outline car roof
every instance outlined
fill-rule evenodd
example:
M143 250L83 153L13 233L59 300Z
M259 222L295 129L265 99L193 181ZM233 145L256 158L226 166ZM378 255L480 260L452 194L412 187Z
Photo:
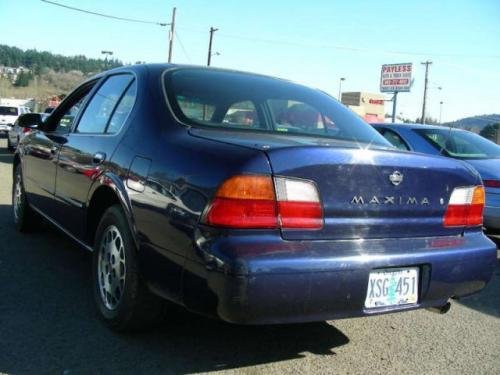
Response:
M207 72L212 71L231 73L235 73L245 75L269 79L296 84L300 84L290 80L278 77L257 73L232 69L212 67L210 66L187 64L156 63L149 63L145 64L130 65L114 68L100 73L93 76L91 79L97 78L109 73L124 71L134 71L138 72L144 69L146 69L154 74L160 74L167 69L178 68L189 68Z
M446 130L450 130L450 127L445 126L431 125L426 124L410 123L371 123L371 125L375 127L379 127L383 126L389 128L396 128L425 129L433 129ZM458 128L454 128L452 127L453 130L460 131L465 131L462 129Z

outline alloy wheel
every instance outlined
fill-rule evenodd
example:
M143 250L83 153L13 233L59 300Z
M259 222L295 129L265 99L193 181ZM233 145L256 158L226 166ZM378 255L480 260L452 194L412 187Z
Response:
M124 243L119 230L116 226L112 225L105 230L99 247L98 262L98 286L101 298L103 303L107 309L112 310L116 309L120 302L123 296L125 284L126 264Z

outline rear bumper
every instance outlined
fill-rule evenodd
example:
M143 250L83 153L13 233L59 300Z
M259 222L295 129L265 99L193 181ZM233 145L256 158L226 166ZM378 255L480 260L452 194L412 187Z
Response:
M211 244L203 250L212 252L210 265L205 265L207 291L196 288L184 288L185 300L202 299L205 292L215 296L213 305L217 316L226 321L245 324L266 324L314 321L363 316L443 305L449 298L469 295L482 289L491 278L496 262L496 246L481 233L477 232L458 237L375 240L325 241L283 241L278 236L252 237L227 237ZM370 271L379 268L401 267L417 265L420 269L419 299L417 304L397 308L366 309L364 305ZM247 254L272 249L273 253L262 255ZM228 254L239 254L235 259L229 259ZM187 269L197 268L188 262Z

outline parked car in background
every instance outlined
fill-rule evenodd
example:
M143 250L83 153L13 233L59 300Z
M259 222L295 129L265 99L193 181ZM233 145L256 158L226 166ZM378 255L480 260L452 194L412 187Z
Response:
M500 146L474 133L464 130L439 126L412 124L372 124L388 141L399 149L419 152L436 155L442 155L464 161L473 166L480 173L486 192L486 203L484 215L484 225L490 231L496 232L500 231Z
M9 132L20 115L25 113L29 113L31 112L29 108L24 106L0 105L0 133L5 133Z
M26 135L32 131L33 129L20 127L17 120L16 121L7 134L7 147L9 151L14 151L22 138ZM44 113L40 114L42 122L48 117L48 114Z
M36 129L21 140L13 160L13 219L19 231L28 230L37 212L93 253L92 273L95 302L101 318L115 330L133 329L153 322L162 310L162 299L179 304L190 310L235 323L264 324L314 321L431 308L444 312L449 308L449 299L478 292L488 283L496 265L496 247L482 232L484 191L479 174L463 163L447 158L398 151L361 119L325 93L286 81L260 75L216 69L159 64L117 68L93 77L77 87L43 123L39 114L22 115L18 124Z

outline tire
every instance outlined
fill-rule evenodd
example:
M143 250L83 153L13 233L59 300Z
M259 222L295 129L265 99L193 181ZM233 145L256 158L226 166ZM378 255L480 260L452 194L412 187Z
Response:
M14 223L16 228L19 232L26 232L31 230L34 228L36 221L36 213L31 208L27 200L22 177L22 170L20 165L17 165L15 169L12 191L12 203Z
M112 329L119 332L137 331L149 328L157 322L161 315L163 303L161 299L150 292L147 288L140 274L137 259L137 250L124 214L120 206L116 205L106 210L98 226L95 238L94 250L92 266L93 270L93 281L94 297L99 316Z

